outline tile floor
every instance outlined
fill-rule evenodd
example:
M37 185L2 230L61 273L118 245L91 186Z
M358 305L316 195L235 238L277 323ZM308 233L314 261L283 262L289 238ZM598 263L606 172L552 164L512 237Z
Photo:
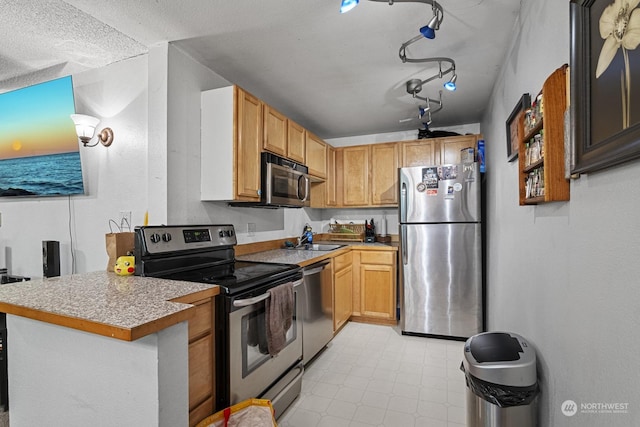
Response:
M459 369L463 356L463 342L418 337L402 336L397 328L349 322L320 355L306 367L301 395L278 420L278 427L365 427L369 426L386 427L465 427L465 384L464 373Z

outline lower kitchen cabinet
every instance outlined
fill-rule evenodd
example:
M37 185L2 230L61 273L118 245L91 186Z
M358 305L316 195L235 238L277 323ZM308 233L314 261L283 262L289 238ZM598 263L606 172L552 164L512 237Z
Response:
M214 299L210 298L195 300L186 297L174 301L196 305L196 315L188 321L189 383L189 426L194 426L200 421L213 413L215 408L215 367L213 326L214 322Z
M396 290L397 286L396 275L396 251L385 251L377 250L373 251L362 250L353 252L353 266L354 270L353 285L353 312L352 319L375 323L396 324Z
M349 319L352 313L352 295L353 279L352 252L347 253L336 257L332 260L334 295L333 326L334 333L340 329Z

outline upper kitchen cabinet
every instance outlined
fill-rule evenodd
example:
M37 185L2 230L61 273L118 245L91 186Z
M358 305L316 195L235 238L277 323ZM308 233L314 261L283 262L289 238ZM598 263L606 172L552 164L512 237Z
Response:
M376 206L383 205L397 205L398 201L398 177L399 157L399 148L397 143L371 144L371 204Z
M339 163L337 169L338 175L341 179L338 180L338 191L342 199L342 205L347 206L367 206L370 202L369 170L370 152L370 145L361 145L359 146L354 146L338 148L339 157L338 158Z
M298 124L292 121L269 105L264 104L264 120L263 149L302 164L305 162L305 130Z
M260 201L260 156L263 138L263 103L259 100L236 85L202 92L201 98L201 200L217 200Z
M327 176L325 186L325 203L327 207L332 207L337 206L338 202L337 201L337 175L336 164L337 152L335 148L329 145L327 147Z
M304 128L293 121L289 119L287 128L288 130L288 134L287 157L296 162L303 164L306 162L306 132Z
M288 133L288 121L287 117L268 105L264 103L264 120L263 149L283 157L287 157Z
M324 180L327 176L327 144L321 139L309 131L306 131L306 165L308 168L309 175Z
M338 207L337 175L336 162L337 152L335 148L327 144L327 154L326 177L325 181L316 180L312 180L311 187L311 207L316 208Z
M435 143L435 139L421 139L421 140L401 142L400 145L401 147L402 157L401 161L402 167L410 167L436 164Z
M462 150L466 148L473 148L475 151L478 135L464 135L462 136L455 136L438 139L439 151L440 157L439 164L455 164L462 163Z
M400 142L401 148L401 161L402 167L410 167L417 166L461 163L461 154L463 149L470 147L476 149L476 144L478 139L478 135L463 135L450 137L422 139L413 141Z

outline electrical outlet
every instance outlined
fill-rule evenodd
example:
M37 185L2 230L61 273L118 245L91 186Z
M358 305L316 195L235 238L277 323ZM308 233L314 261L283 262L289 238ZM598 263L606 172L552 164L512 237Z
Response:
M120 211L119 217L119 221L118 225L119 225L121 230L124 231L132 231L133 227L132 220L132 212L130 211Z

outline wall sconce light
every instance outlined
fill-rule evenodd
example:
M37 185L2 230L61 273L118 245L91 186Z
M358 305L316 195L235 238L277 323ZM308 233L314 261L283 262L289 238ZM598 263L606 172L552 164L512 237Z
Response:
M106 147L110 146L113 141L113 137L114 137L112 129L107 127L103 129L98 133L96 142L92 144L88 144L94 136L96 128L100 121L99 119L92 116L79 114L72 114L71 117L75 125L77 135L79 139L83 144L84 147L91 147L96 146L99 142Z

